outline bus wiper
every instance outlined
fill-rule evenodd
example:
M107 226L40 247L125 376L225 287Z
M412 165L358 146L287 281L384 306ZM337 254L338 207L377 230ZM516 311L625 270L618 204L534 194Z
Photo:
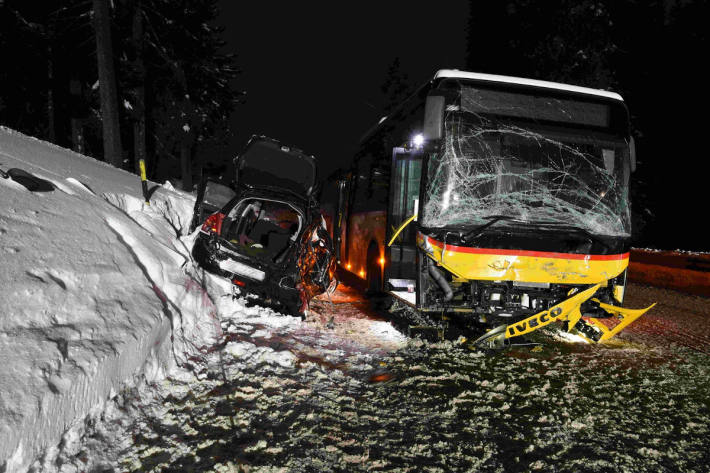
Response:
M550 222L548 223L540 223L535 225L540 227L547 226L583 235L590 239L593 242L600 244L607 249L611 248L609 244L596 235L581 227L573 225L565 224L559 224Z
M517 218L505 215L493 215L485 218L489 221L479 226L474 228L462 236L466 240L475 239L479 237L485 230L498 222L502 220L513 221L519 221Z
M527 227L539 228L544 227L550 227L584 235L592 241L599 244L608 249L611 248L609 244L597 236L582 227L562 223L548 222L524 222L514 217L503 215L495 215L487 217L489 221L471 230L462 236L466 240L474 240L483 234L485 230L498 222L502 220L517 222Z

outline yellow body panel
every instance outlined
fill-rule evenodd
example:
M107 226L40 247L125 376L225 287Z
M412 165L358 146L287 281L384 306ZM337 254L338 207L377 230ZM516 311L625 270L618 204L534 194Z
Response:
M617 255L583 255L526 251L479 249L446 245L431 238L419 234L418 244L439 264L458 277L469 280L486 280L519 281L539 283L568 284L593 284L602 283L621 274L628 267L629 253Z
M599 342L609 340L657 304L655 303L644 309L629 309L615 306L603 303L599 303L599 306L607 312L616 316L621 320L616 326L611 329L599 321L594 319L590 319L590 322L602 332L602 335Z
M576 294L570 298L557 304L548 310L545 310L516 323L509 325L505 333L506 338L527 334L558 320L571 320L576 324L581 317L579 310L580 305L594 295L601 285L597 284L583 291Z

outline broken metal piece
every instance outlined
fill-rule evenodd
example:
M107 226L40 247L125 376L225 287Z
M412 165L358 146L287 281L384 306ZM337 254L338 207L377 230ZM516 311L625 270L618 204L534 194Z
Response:
M544 310L519 322L506 326L506 330L505 334L506 338L510 338L530 333L539 329L553 322L563 320L567 320L570 313L574 311L579 312L579 306L594 295L601 285L597 284L581 292L577 293L571 297L559 303L547 310Z
M559 303L547 310L542 311L519 322L507 325L501 325L490 331L475 341L474 345L490 348L503 348L507 339L530 333L557 321L567 321L567 331L571 332L575 329L591 341L602 342L609 340L653 307L655 304L643 309L627 309L599 302L599 306L607 312L620 318L621 322L613 328L609 328L593 318L588 318L590 325L599 330L600 336L590 331L587 322L581 318L580 306L594 295L602 284L597 284L581 292L578 292L571 297Z
M601 338L598 340L601 342L609 340L612 338L656 305L655 303L644 309L632 309L624 308L599 302L599 306L607 312L616 316L621 320L614 328L609 328L599 321L592 318L588 319L591 324L602 332Z
M473 345L482 348L495 350L504 348L506 344L506 333L507 325L503 324L490 330L473 342Z

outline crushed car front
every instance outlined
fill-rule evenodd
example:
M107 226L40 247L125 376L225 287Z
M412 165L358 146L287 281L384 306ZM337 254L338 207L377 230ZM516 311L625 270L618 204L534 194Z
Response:
M264 137L255 137L249 142L245 151L237 160L237 185L234 197L219 210L206 219L196 240L193 252L196 261L208 271L227 277L237 286L257 295L267 304L282 305L289 313L304 314L310 298L332 286L335 265L332 255L332 244L317 209L317 203L313 195L316 187L315 160L301 152Z

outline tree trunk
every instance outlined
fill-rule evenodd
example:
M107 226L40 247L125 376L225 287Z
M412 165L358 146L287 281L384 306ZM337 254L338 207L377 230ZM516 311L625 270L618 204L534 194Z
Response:
M51 44L51 37L47 52L48 53L47 68L48 83L47 90L47 110L48 128L47 139L49 142L56 143L55 109L54 102L54 74L53 51Z
M72 149L76 152L82 154L85 152L84 146L83 125L83 119L77 118L71 118L72 144Z
M192 175L192 146L185 141L181 144L180 151L181 168L182 182L183 191L190 192L193 190Z
M74 78L69 80L70 101L69 106L69 110L72 138L72 149L77 152L83 154L85 153L85 148L83 131L84 121L87 115L83 111L82 82L78 79Z
M113 56L110 22L110 16L108 0L93 0L94 25L97 48L97 61L99 80L103 136L104 160L117 167L121 168L123 163L119 119L119 114L116 81Z
M143 54L143 14L140 1L137 1L134 6L132 29L132 37L135 49L135 67L138 78L138 83L134 91L135 98L134 111L135 116L133 125L134 153L135 168L138 172L139 163L141 159L146 160L146 118L145 95L145 70Z

